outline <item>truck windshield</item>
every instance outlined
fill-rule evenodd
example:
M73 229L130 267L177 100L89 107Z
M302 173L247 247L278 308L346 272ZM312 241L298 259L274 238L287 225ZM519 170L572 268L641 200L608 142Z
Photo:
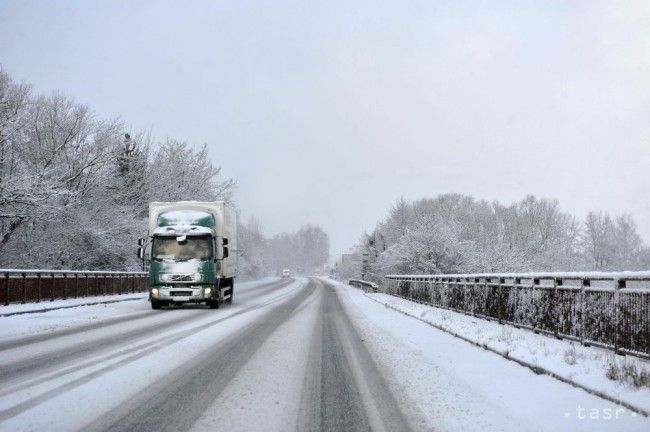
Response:
M154 237L152 247L152 258L155 260L165 260L184 261L192 259L207 260L212 257L212 243L210 237L187 237L185 241L181 242L177 241L176 237Z

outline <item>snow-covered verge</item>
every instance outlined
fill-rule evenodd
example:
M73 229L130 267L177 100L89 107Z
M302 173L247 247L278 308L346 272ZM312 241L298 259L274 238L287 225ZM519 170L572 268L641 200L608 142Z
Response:
M519 431L533 430L574 431L649 430L650 420L626 408L545 375L541 375L493 353L461 340L422 321L420 316L413 317L390 308L365 294L360 290L338 282L337 288L343 304L365 343L384 372L394 393L402 395L405 405L411 408L410 417L420 416L427 430L491 430ZM621 392L630 392L622 387Z
M146 293L138 292L140 293L133 293L84 297L64 299L55 299L54 301L44 300L40 302L31 302L23 304L12 304L4 306L0 306L0 316L15 314L45 312L56 309L75 307L88 305L99 304L138 299L147 297Z
M650 412L650 387L644 386L637 388L630 382L614 381L607 376L614 368L634 367L638 371L650 371L650 362L638 358L617 356L610 351L594 347L587 347L574 341L560 340L533 332L439 308L410 301L382 293L368 293L367 296L398 311L458 335L480 345L496 351L509 358L527 363L542 368L571 382L603 394L638 408L643 411Z
M100 297L96 298L105 302L86 305L73 300L61 300L43 303L7 306L15 311L28 306L32 309L40 306L49 307L53 304L59 304L59 309L48 310L0 317L0 324L2 328L0 335L0 343L20 337L51 333L56 331L75 328L102 322L107 320L141 313L150 310L146 294L139 293ZM126 301L118 301L110 303L105 303L112 297L120 297ZM90 298L78 299L88 302Z

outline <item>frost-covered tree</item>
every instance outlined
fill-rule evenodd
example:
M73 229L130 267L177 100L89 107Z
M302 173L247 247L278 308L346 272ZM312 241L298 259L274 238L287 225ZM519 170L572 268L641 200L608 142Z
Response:
M187 143L171 140L158 145L147 135L141 133L129 134L120 121L99 119L88 107L58 93L47 95L32 95L29 86L14 83L6 73L0 70L0 266L89 269L114 269L137 268L138 263L133 252L136 239L144 234L148 202L154 200L229 199L234 185L233 180L220 180L220 170L211 162L205 146L197 150Z
M610 216L601 212L591 212L584 222L560 210L558 201L528 196L520 201L507 206L497 202L476 201L471 197L458 194L446 194L410 202L400 199L370 234L364 235L354 250L361 260L357 274L364 273L370 280L380 280L386 273L415 273L551 271L650 269L649 253L641 240L631 215L622 215L613 220Z
M265 259L269 273L276 274L287 268L302 274L312 274L316 269L324 266L329 259L329 236L318 225L305 225L297 231L292 233L284 232L269 238L266 242L266 254Z
M616 228L610 216L602 212L589 212L584 223L583 241L585 253L594 270L607 270L612 268L615 262L616 257L615 246L615 234Z
M222 200L229 200L235 184L231 179L223 181L219 179L221 168L213 165L208 155L207 145L203 145L198 151L185 142L169 139L154 150L147 177L147 186L150 200L157 201L203 200L207 201Z
M639 263L640 252L643 248L643 241L637 231L636 223L630 214L623 214L615 218L615 228L613 236L615 255L615 263L618 268L635 268Z
M383 267L389 273L399 273L405 271L423 274L452 273L458 273L471 266L474 252L471 243L460 239L457 226L445 223L433 215L423 215L412 224L401 238L399 242L388 250L383 260L388 267Z
M244 224L240 224L238 228L238 247L240 252L239 265L240 272L246 277L253 278L257 278L268 275L272 273L269 267L267 258L268 254L268 242L263 233L261 223L257 218L253 217Z

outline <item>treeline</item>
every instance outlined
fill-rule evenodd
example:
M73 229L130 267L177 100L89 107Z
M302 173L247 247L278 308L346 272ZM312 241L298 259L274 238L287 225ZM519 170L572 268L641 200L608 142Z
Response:
M650 249L643 243L631 214L624 214L614 217L602 212L590 212L584 221L561 211L557 200L542 199L530 196L508 207L497 202L477 201L473 197L457 194L446 194L410 202L400 199L393 205L385 219L369 234L365 234L355 249L353 256L340 266L339 273L342 277L362 276L377 281L387 274L422 274L500 272L557 271L586 271L597 270L608 271L650 269Z
M185 142L169 139L158 143L145 133L130 133L119 119L99 119L90 108L58 93L46 95L34 93L29 85L14 83L6 72L0 70L0 267L71 269L138 269L139 262L135 256L135 240L146 231L147 204L151 201L206 200L229 199L234 186L233 180L220 180L220 168L212 165L205 146L197 150Z
M239 234L239 242L238 246L241 252L240 265L240 273L252 278L278 274L284 269L289 269L299 274L313 274L317 268L321 268L329 261L329 237L321 227L313 225L305 225L295 232L291 233L284 233L268 238L263 235L261 223L257 219L253 218L238 228Z

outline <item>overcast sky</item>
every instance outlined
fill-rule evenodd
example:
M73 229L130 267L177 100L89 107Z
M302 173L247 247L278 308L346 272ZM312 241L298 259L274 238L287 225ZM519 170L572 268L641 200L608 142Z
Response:
M583 217L590 209L633 213L646 240L650 239L650 1L631 1L616 7L613 1L488 1L325 1L133 2L0 0L0 65L17 80L32 83L37 91L59 90L90 106L100 117L121 117L133 130L150 129L157 138L174 137L196 144L208 143L212 157L226 175L239 181L236 199L245 219L256 214L268 235L309 223L321 224L331 236L333 256L354 243L364 230L369 230L401 194L409 200L453 191L510 204L530 193L559 199L562 209Z

